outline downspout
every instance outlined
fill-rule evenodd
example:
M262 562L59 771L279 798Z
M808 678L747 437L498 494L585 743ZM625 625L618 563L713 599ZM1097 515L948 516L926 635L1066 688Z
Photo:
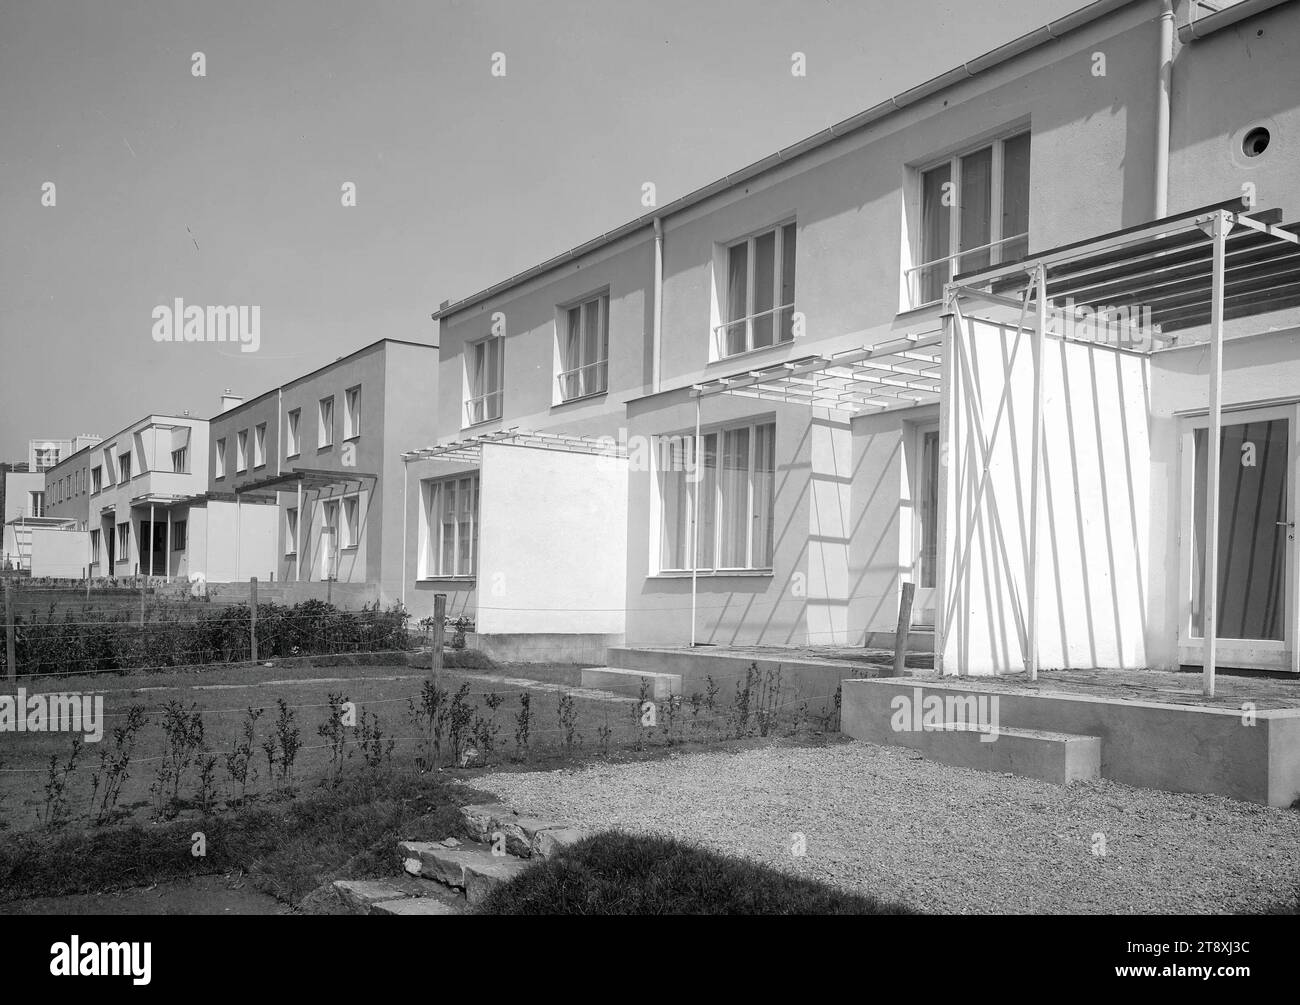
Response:
M408 490L409 462L407 458L403 457L404 470L403 487L402 528L402 551L400 603L405 610L405 596L407 557L407 525L409 517L408 510Z
M661 217L655 217L653 221L654 237L654 272L653 295L652 344L652 393L658 393L661 389L661 351L663 276L663 226Z
M1174 45L1174 12L1171 0L1162 0L1159 30L1159 60L1156 111L1153 219L1163 218L1168 212L1168 184L1172 66Z

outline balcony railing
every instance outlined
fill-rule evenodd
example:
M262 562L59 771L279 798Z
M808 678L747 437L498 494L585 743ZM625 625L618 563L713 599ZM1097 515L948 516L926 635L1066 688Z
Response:
M1022 258L1028 251L1028 232L971 248L906 269L904 273L907 286L908 310L939 302L943 296L943 287L955 275Z
M714 327L715 358L721 359L793 340L792 326L794 303L778 306L744 317L725 322Z
M502 413L503 390L494 390L481 395L469 398L465 404L465 424L469 426L499 418Z
M560 401L568 401L587 396L606 392L608 381L608 360L601 360L561 372L557 377Z

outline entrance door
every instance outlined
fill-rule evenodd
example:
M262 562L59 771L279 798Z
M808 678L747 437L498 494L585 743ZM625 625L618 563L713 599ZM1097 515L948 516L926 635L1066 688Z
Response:
M939 428L936 424L920 427L916 433L916 448L917 466L915 479L914 528L915 559L913 567L915 590L913 605L913 626L932 629L935 623L936 589L938 547L939 457Z
M338 515L338 501L330 501L323 504L323 520L319 538L319 557L320 577L322 581L336 578L335 562L337 553Z
M1295 617L1297 590L1294 548L1297 406L1224 413L1221 432L1217 570L1216 664L1232 667L1296 670ZM1197 666L1203 662L1206 516L1209 446L1208 417L1197 417L1184 424L1182 459L1183 476L1182 581L1186 615L1180 627L1180 660Z

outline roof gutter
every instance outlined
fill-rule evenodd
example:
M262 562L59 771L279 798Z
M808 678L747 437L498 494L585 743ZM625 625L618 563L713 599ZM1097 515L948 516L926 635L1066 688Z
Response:
M862 129L962 81L993 68L1133 3L1138 0L1097 0L926 82L903 92L688 194L668 204L470 296L441 308L430 316L438 321L462 312L504 291L577 259L615 241L661 222L666 218L844 136ZM1245 0L1249 3L1269 0Z
M1221 29L1232 25L1250 17L1286 3L1291 0L1244 0L1234 5L1200 18L1196 18L1178 29L1179 40L1186 43L1194 39L1203 38Z

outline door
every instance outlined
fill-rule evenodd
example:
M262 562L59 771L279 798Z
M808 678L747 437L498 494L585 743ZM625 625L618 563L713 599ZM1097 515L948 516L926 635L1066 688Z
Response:
M939 429L937 424L918 427L916 434L915 520L913 578L915 586L912 624L917 627L933 629L935 622L935 607L938 548L938 511L940 474L939 467Z
M1297 592L1294 546L1295 526L1297 405L1224 413L1221 432L1217 570L1216 664L1227 667L1296 670L1295 619ZM1182 442L1181 575L1185 615L1180 622L1180 659L1184 664L1202 665L1205 630L1204 601L1209 440L1208 417L1198 417L1184 422Z
M338 518L338 501L324 502L323 511L323 520L319 538L319 559L320 577L322 581L336 578L337 572L335 565L337 553Z

